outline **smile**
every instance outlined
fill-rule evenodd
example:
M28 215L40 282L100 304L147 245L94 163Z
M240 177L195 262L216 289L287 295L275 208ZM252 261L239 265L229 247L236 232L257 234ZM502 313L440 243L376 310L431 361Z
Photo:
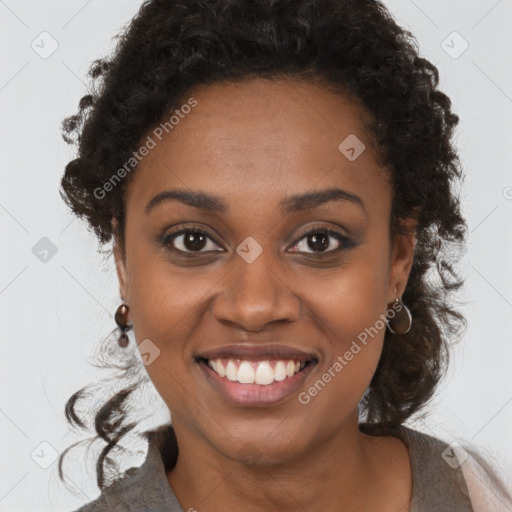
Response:
M299 392L302 387L304 381L319 361L315 355L296 350L280 345L256 345L244 344L216 349L205 353L196 355L195 360L201 370L202 374L213 389L234 404L247 407L266 407L275 405Z
M303 369L309 362L296 360L258 361L227 359L208 360L207 365L221 377L244 384L257 384L265 386L270 385L275 382L279 382L291 377Z

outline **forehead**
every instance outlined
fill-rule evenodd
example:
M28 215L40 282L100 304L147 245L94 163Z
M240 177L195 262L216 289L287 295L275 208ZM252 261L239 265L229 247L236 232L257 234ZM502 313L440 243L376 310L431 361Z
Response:
M258 78L240 83L220 83L193 88L182 100L184 106L191 97L197 102L193 108L184 110L175 117L171 129L148 132L156 144L139 164L129 188L127 200L140 210L156 194L166 189L175 188L208 191L236 202L246 203L251 199L279 202L283 195L337 186L366 196L368 201L377 200L388 193L386 176L379 164L364 123L365 110L351 97L333 92L323 86L290 79L268 80Z

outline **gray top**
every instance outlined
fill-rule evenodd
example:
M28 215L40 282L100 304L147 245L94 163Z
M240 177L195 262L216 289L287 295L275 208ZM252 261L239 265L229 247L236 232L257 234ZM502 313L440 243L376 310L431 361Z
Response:
M474 512L470 499L468 489L460 466L454 469L440 456L449 445L438 439L403 426L397 430L395 435L403 440L409 449L413 483L411 512ZM96 500L79 508L76 512L184 512L176 498L169 484L159 449L156 444L149 443L145 461L140 467L130 468L123 476L102 492ZM360 430L370 433L371 429L365 424L360 424Z

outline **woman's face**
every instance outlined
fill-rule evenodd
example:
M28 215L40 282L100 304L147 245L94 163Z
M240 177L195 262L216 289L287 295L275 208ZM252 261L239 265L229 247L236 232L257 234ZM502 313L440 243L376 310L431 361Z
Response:
M385 170L379 167L361 120L362 112L354 102L319 86L288 80L274 82L257 79L241 84L217 84L193 89L194 107L183 109L173 128L149 133L156 144L138 165L126 195L125 256L115 249L121 292L130 308L130 318L149 376L171 412L179 443L183 446L191 440L231 459L278 463L305 454L336 433L356 430L358 404L370 382L380 358L385 328L383 316L396 296L403 293L412 263L413 241L401 236L390 246L389 224L392 193ZM162 197L152 202L159 193L175 191L203 195L201 200L189 201Z

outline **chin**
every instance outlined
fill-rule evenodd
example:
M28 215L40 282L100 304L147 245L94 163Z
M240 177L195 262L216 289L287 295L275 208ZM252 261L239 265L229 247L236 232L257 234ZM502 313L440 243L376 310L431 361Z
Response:
M225 457L249 466L272 465L285 464L295 459L307 450L307 436L299 429L294 433L282 422L279 426L272 422L272 428L255 428L254 422L250 428L243 429L237 434L231 430L232 436L223 435L219 432L220 439L212 439L210 434L208 438L210 444Z

